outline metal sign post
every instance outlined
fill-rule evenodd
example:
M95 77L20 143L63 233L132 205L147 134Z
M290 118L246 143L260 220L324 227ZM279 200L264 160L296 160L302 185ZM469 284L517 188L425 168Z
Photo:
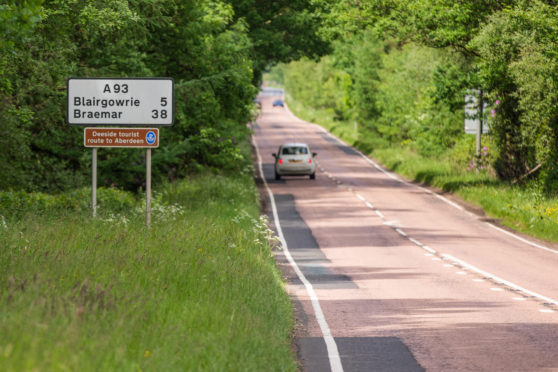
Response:
M150 227L151 217L151 148L147 148L146 153L146 223L148 228Z
M490 111L491 106L484 101L484 95L482 90L478 89L474 89L469 91L465 98L465 105L464 109L465 115L465 134L472 134L476 135L475 157L477 161L477 168L479 167L481 156L481 148L482 144L481 142L482 134L490 133L490 123L489 118L485 117L485 112Z
M129 128L129 126L147 125L152 126L170 126L174 124L174 80L170 78L68 78L67 83L67 123L72 126L102 126L107 125L128 126L128 128L117 127L109 128L102 127L84 128L84 147L93 147L92 158L92 211L94 218L97 213L97 156L99 147L123 147L146 148L146 223L149 228L151 220L151 149L159 147L159 129L147 128Z
M480 158L481 144L481 139L483 131L483 110L484 106L483 101L483 92L481 89L479 92L478 108L479 112L478 124L476 130L476 152L477 162Z
M146 223L149 228L151 220L151 149L159 146L159 129L155 128L96 128L84 128L84 147L93 147L92 162L92 203L93 217L96 217L97 163L97 153L99 147L113 148L118 147L146 148Z
M96 217L96 213L97 205L96 207L97 195L97 156L98 148L94 147L92 150L92 207L93 217Z

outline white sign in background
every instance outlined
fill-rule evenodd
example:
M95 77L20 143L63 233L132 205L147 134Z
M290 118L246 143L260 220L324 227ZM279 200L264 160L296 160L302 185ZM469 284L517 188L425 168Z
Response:
M145 125L168 126L174 123L174 81L170 78L69 78L68 83L68 116L67 120L69 125Z
M465 134L477 134L477 131L480 124L479 111L479 99L480 91L476 90L472 90L470 93L465 96ZM489 114L491 109L486 102L483 102L483 120L482 133L485 134L490 133L490 125Z

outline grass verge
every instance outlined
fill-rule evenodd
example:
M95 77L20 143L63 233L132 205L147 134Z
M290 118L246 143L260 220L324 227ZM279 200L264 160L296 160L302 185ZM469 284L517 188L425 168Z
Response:
M100 209L100 217L94 219L77 203L69 202L74 208L58 208L59 203L46 196L34 198L42 202L22 202L23 196L0 194L0 351L0 371L44 370L117 371L258 371L295 371L296 365L291 350L292 308L270 250L266 221L259 216L258 194L249 171L233 177L207 174L161 187L156 195L151 228L146 230L141 200L134 203L120 194Z
M545 195L541 186L534 182L528 185L514 185L500 180L486 171L474 172L466 171L467 164L456 162L451 155L435 157L422 157L407 146L394 145L387 147L376 147L367 142L363 142L352 122L333 120L333 114L327 110L306 107L286 93L286 100L292 112L300 118L319 124L340 138L376 159L386 167L411 180L455 194L477 207L482 208L489 217L497 219L504 225L518 231L552 243L558 243L558 198Z

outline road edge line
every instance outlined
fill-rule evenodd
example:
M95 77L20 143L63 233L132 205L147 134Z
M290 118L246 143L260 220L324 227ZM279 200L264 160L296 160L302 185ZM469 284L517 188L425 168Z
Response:
M316 318L320 327L328 353L328 357L332 372L343 372L343 369L337 345L332 335L319 301L311 283L307 280L290 253L287 243L283 234L273 194L264 176L262 164L262 160L257 143L254 135L252 135L252 143L255 149L258 162L258 169L263 183L268 194L270 200L275 227L283 248L284 255L302 283L303 283L312 303Z
M442 257L453 262L458 264L463 267L475 272L485 277L493 280L498 283L506 286L513 289L544 301L548 303L552 303L554 305L558 305L558 301L527 289L508 281L474 266L449 254L442 254Z

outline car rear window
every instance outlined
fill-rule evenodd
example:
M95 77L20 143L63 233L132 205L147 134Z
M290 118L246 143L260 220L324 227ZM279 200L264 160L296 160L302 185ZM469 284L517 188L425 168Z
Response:
M308 148L306 147L300 147L296 146L298 147L284 147L282 150L282 154L285 155L297 155L308 154Z

